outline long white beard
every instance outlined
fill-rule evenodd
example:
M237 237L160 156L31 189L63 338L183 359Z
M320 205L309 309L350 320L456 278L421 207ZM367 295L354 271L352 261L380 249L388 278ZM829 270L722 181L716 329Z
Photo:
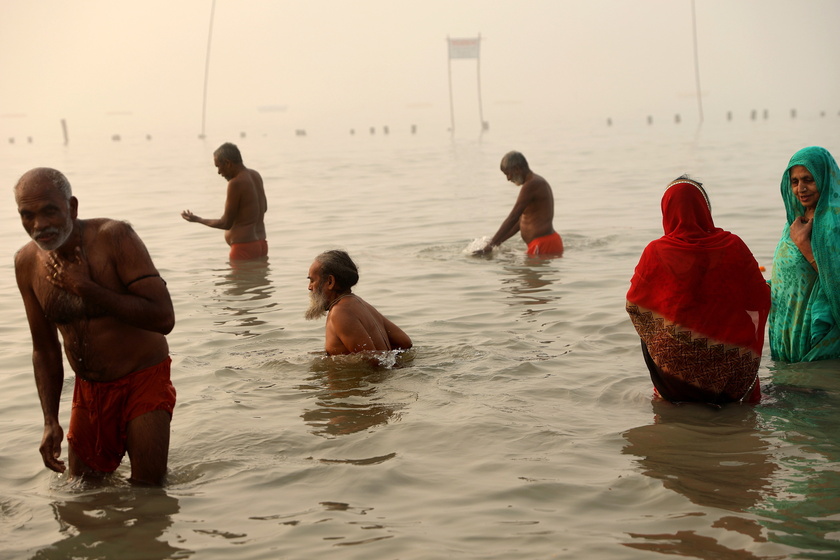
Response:
M310 304L305 313L305 318L308 320L318 319L324 316L328 310L329 304L325 295L321 292L314 290L309 293Z

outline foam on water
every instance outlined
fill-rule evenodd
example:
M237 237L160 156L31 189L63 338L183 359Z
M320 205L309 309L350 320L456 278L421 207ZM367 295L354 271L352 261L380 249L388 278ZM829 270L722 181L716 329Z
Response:
M468 254L472 254L478 251L483 249L490 241L490 236L484 236L472 240L463 250L463 253Z

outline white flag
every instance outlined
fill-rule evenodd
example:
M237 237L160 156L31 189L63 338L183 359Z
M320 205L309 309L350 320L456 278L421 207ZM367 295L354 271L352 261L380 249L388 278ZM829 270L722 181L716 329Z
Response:
M450 38L448 41L450 59L475 59L479 58L479 54L480 38Z

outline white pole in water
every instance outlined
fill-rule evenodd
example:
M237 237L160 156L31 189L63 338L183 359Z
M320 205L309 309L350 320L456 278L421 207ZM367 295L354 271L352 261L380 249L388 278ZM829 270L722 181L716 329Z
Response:
M198 137L202 139L205 138L206 107L207 101L208 79L209 73L210 55L215 6L215 0L212 0L211 7L210 21L208 35L208 40L206 54L205 74L204 83L201 133Z
M447 35L447 47L448 51L447 55L448 65L448 76L449 90L450 112L450 118L451 122L450 131L454 137L455 124L454 119L454 108L452 88L452 84L451 61L452 58L451 49L452 48L450 39Z
M699 118L701 124L704 119L700 82L699 61L697 42L697 30L696 21L695 0L691 0L693 33L694 53L695 70L697 94L699 113Z
M480 48L481 36L479 32L477 39L479 43L479 51L476 56L477 72L477 80L478 102L479 115L480 119L481 130L484 131L488 129L488 123L485 122L483 115L482 100L481 89L480 66Z

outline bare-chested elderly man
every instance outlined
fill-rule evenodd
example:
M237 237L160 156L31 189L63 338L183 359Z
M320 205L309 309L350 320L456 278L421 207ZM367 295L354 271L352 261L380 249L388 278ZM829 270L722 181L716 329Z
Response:
M218 219L201 218L188 210L183 211L181 215L187 221L200 223L209 227L225 230L225 239L230 247L229 260L251 260L267 256L268 252L264 215L267 210L267 202L262 178L256 170L245 168L239 148L231 143L224 143L214 153L214 164L219 174L228 181L224 214Z
M550 186L545 179L533 172L523 154L512 150L504 156L500 165L501 170L509 181L520 187L520 191L513 208L489 243L475 254L488 253L518 232L528 246L527 255L559 256L563 254L564 248L561 236L553 229L554 205L553 193Z
M59 422L59 408L64 375L59 332L63 340L66 357L76 376L68 434L70 476L96 476L115 471L128 451L132 482L162 485L167 469L171 417L177 395L170 379L170 359L166 335L172 330L175 320L170 294L142 241L128 223L104 218L83 220L77 217L78 203L65 176L55 169L37 168L24 173L13 189L22 225L32 240L18 251L15 257L15 270L32 336L34 374L44 419L44 430L40 450L44 464L53 471L64 472L68 467L59 459L64 432Z
M408 335L364 300L350 291L359 280L358 268L346 252L337 249L318 254L308 271L310 298L310 306L305 315L307 319L317 319L327 314L325 337L325 350L330 355L347 354L369 351L385 351L411 348L412 342Z

